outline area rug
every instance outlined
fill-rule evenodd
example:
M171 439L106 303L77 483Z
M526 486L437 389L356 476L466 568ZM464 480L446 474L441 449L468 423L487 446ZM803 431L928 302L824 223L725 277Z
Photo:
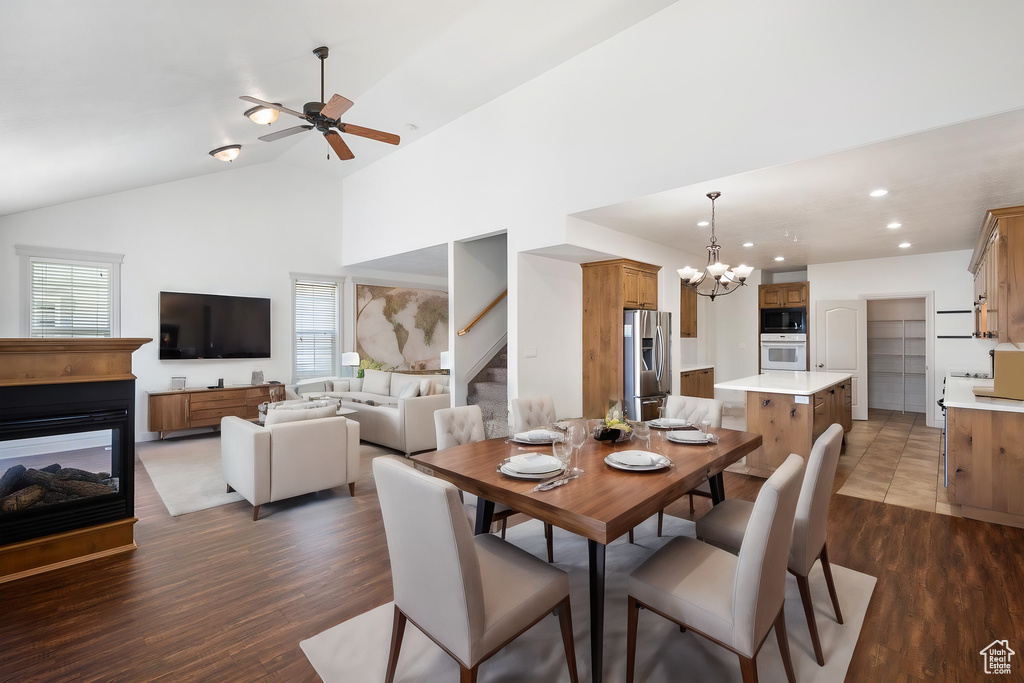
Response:
M220 455L220 438L207 436L202 438L184 438L172 441L156 441L139 443L136 450L164 504L171 516L177 516L242 500L242 496L235 492L227 493L222 471Z
M837 625L819 564L810 576L816 618L826 663L823 668L816 664L795 579L788 575L785 617L796 677L801 683L844 680L875 584L875 578L834 564L833 572L845 624ZM640 612L636 680L651 683L674 683L682 679L698 681L742 681L737 656L647 611ZM325 683L341 683L384 680L393 616L393 603L388 603L299 643L303 651ZM654 518L636 528L636 545L620 539L607 547L604 680L621 681L625 678L626 576L673 535L693 536L693 523L665 515L665 537L657 538ZM550 615L482 665L479 671L480 683L518 680L569 681L557 619ZM586 540L556 529L554 548L556 565L570 572L572 614L580 680L591 680ZM395 681L421 683L458 680L458 667L451 658L411 624L407 627ZM507 538L540 558L546 556L541 522L533 520L508 528ZM756 661L761 682L785 681L785 674L775 636L770 634Z

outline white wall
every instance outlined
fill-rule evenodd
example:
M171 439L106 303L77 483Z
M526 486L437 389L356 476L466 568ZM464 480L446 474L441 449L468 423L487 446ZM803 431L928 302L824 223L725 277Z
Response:
M810 294L809 310L813 311L817 300L844 299L886 299L908 294L921 295L933 293L935 311L950 310L971 310L973 297L973 277L967 270L972 250L958 251L816 265L809 266ZM934 402L941 397L943 376L951 370L989 370L988 350L996 345L994 341L973 339L934 339L933 367L929 368L933 386L932 395L925 400L930 413L928 422L941 424L941 412ZM935 335L950 334L972 334L974 316L933 313L928 321ZM812 336L809 353L813 353L814 340Z
M714 311L713 326L715 333L715 342L712 359L715 365L715 381L720 382L758 375L759 325L759 307L758 288L762 281L763 272L755 269L747 279L747 286L723 297L718 297L707 305ZM716 389L715 398L738 405L744 405L744 392Z
M340 195L336 185L306 171L281 164L248 167L66 204L0 218L0 336L17 338L20 294L14 244L123 253L121 289L121 336L157 338L159 292L164 290L265 297L272 299L272 359L160 361L156 342L148 343L132 355L137 382L136 432L140 440L148 439L146 391L168 389L171 376L186 376L188 386L209 386L222 377L227 385L249 383L252 370L263 370L267 380L290 381L292 372L292 314L290 272L337 274L340 260Z

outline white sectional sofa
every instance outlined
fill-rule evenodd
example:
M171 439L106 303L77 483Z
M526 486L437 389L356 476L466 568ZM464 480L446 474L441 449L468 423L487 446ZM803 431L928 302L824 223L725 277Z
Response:
M306 380L297 383L293 390L301 397L326 396L339 400L341 407L358 411L347 417L360 423L360 438L407 454L436 449L436 438L433 419L434 410L452 407L447 375L427 375L365 370L364 378L325 377Z

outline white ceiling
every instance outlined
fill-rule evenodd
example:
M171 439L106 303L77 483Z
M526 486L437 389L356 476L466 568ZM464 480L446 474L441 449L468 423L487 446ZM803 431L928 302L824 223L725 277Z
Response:
M392 146L347 135L356 160L327 160L328 146L315 132L264 144L257 137L295 124L285 114L270 130L244 119L242 93L294 107L319 98L320 70L312 48L328 45L325 89L356 101L345 121L399 134L406 145L675 2L671 0L430 0L300 0L284 5L257 0L185 0L174 3L146 3L135 0L3 0L0 13L0 215L266 162L287 163L341 178L392 152ZM717 232L725 260L771 270L793 270L815 263L972 248L985 209L1024 203L1024 111L1014 111L782 166L749 172L577 214L579 218L675 247L706 244L709 229L694 225L711 214L707 191L723 192L717 204ZM445 248L396 257L390 268L442 274ZM241 157L230 165L210 158L208 150L234 142L243 146ZM884 199L870 199L866 193L881 186L891 191ZM571 250L560 258L590 260L590 255ZM884 227L895 220L904 225L896 231ZM387 260L371 264L388 271Z

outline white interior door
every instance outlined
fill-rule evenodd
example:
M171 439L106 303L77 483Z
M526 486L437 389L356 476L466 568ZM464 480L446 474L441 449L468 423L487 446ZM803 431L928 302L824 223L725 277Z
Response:
M815 313L815 335L813 339L814 357L813 363L814 369L820 371L848 373L852 375L852 418L859 420L867 420L867 358L866 321L867 317L866 300L824 300L816 302Z

